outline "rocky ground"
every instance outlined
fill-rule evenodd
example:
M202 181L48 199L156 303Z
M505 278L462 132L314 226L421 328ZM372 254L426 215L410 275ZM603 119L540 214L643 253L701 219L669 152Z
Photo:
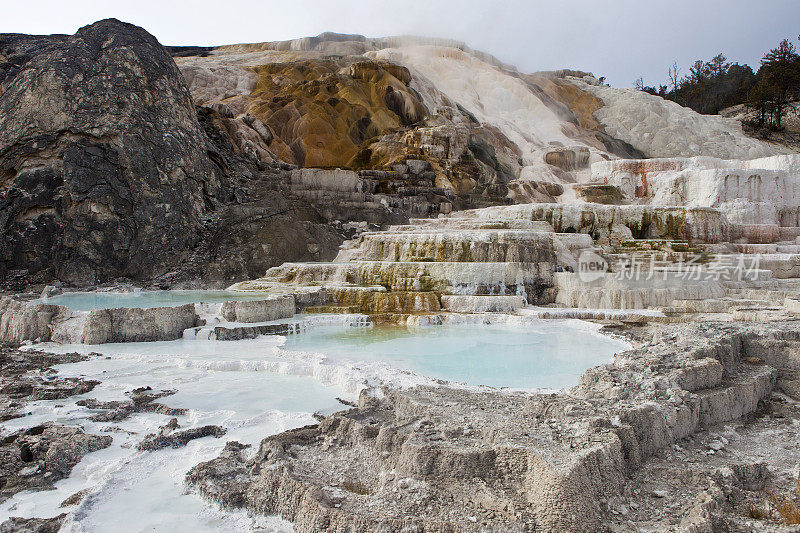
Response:
M752 417L712 427L661 451L652 457L633 475L622 496L609 501L610 521L615 531L664 531L689 527L694 519L709 517L717 530L744 531L798 531L788 523L796 524L800 490L797 485L800 466L797 444L800 440L800 403L775 393ZM782 508L781 501L794 502Z
M66 515L62 514L52 518L46 519L42 519L36 518L32 519L12 518L0 525L0 532L5 533L57 533L60 529Z
M800 466L800 397L797 393L800 328L795 321L763 325L724 323L653 325L617 325L608 331L628 337L636 347L609 364L590 370L570 393L538 394L455 387L419 387L407 390L367 390L355 408L323 418L319 424L268 437L256 451L230 441L219 458L196 466L186 477L189 486L225 507L244 507L255 513L279 514L295 522L296 531L347 528L354 531L416 529L435 531L693 531L796 531ZM1 498L6 498L21 490L43 490L67 475L85 454L110 445L111 436L85 434L80 428L44 423L4 437L0 444ZM26 401L66 397L91 391L97 382L60 378L52 365L84 360L77 354L58 355L2 349L0 395L5 419L24 415ZM129 392L127 401L80 400L97 411L96 420L115 422L137 412L182 413L158 401L175 392L140 388ZM138 443L141 451L183 446L193 438L224 436L224 429L212 425L182 431L176 418ZM47 520L9 520L0 526L0 531L58 531L63 516Z
M0 498L5 499L23 490L44 490L53 488L55 482L68 476L73 468L86 454L108 447L112 441L112 436L87 435L79 428L62 426L54 423L46 423L4 437L0 449L1 465L4 483L0 492Z
M796 444L800 441L800 400L796 387L796 363L784 366L779 374L776 389L762 399L755 410L743 417L707 427L656 452L631 476L621 495L608 500L607 524L613 532L646 531L800 531L800 455ZM627 332L634 340L648 337L650 328L632 327ZM790 349L786 346L779 356L791 359ZM756 365L762 361L757 357L749 360Z
M49 399L60 399L75 395L90 392L99 382L74 378L61 378L53 367L59 364L70 363L86 360L86 356L77 353L65 354L52 354L33 350L24 351L0 346L0 422L25 415L24 407L27 401Z
M111 446L112 436L87 434L79 427L61 425L54 421L44 423L3 435L0 439L0 502L21 491L52 490L56 482L69 476L73 468L85 455ZM60 377L52 366L78 362L97 355L84 356L76 353L54 354L31 350L24 351L0 346L0 421L26 416L26 403L38 400L57 400L91 392L99 381ZM92 399L79 400L77 404L101 411L91 418L96 421L117 422L139 412L151 412L169 415L182 415L185 410L172 408L154 400L171 395L176 391L154 391L149 387L142 387L129 392L127 401L100 402ZM137 447L142 450L155 450L165 447L181 447L194 439L212 435L220 438L226 431L218 426L206 426L180 431L177 419L173 419L156 434L147 435ZM59 531L64 514L50 519L29 519L13 518L0 525L0 532L29 531L43 533ZM70 498L79 500L84 496L79 492ZM67 501L63 505L73 504Z
M91 435L76 427L68 427L51 422L4 435L0 444L0 502L23 490L44 490L52 488L55 482L68 476L75 465L88 453L108 447L113 439L109 436ZM73 395L90 392L99 382L75 378L61 378L52 366L86 360L85 356L77 354L51 354L35 351L23 351L7 348L0 348L0 421L25 416L25 407L27 402L46 399L63 399ZM32 523L22 522L16 524L3 523L0 527L1 531L17 531L24 527L32 527ZM40 528L53 526L50 521L36 526L33 530L48 531Z

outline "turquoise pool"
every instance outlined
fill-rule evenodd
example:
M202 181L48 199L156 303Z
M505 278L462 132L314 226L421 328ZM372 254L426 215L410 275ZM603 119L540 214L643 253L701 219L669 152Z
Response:
M430 377L476 385L517 388L561 388L574 386L585 369L610 361L614 353L630 348L628 344L621 340L603 335L569 321L547 321L525 329L486 325L472 326L436 326L416 329L398 328L357 328L346 330L331 328L319 328L303 334L288 336L284 348L288 350L311 352L320 352L333 358L343 358L354 361L383 362Z
M200 302L215 303L230 301L237 301L260 300L265 298L264 294L245 293L221 290L158 290L152 291L118 292L83 292L67 293L39 300L37 302L62 305L72 309L86 311L97 309L120 308L145 308L178 306L183 304Z

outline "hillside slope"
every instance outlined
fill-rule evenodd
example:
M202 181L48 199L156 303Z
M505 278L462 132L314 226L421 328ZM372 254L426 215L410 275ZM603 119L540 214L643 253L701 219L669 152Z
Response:
M787 153L788 149L748 137L736 121L701 115L648 94L602 86L589 74L573 71L524 74L490 56L453 41L407 37L369 39L359 35L328 34L288 41L223 46L194 55L182 49L177 61L197 102L206 105L222 104L236 114L252 114L268 125L275 138L265 147L277 159L302 166L389 169L409 156L428 159L437 174L436 185L462 195L497 184L516 201L546 200L542 183L566 184L587 180L589 164L606 159L708 155L713 157L745 159ZM486 200L499 200L497 191Z

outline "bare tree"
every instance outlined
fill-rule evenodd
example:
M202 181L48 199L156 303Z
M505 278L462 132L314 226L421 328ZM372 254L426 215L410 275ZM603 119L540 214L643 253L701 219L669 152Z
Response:
M634 85L635 88L640 91L644 91L645 87L643 79L643 77L640 77L635 80Z
M673 93L677 100L678 87L680 79L680 70L678 66L677 61L674 61L672 65L669 69L668 75L672 88Z

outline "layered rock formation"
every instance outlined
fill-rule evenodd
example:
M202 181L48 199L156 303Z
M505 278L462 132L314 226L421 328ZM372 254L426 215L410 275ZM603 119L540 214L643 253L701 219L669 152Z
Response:
M514 178L517 164L516 148L501 132L482 127L470 116L462 112L450 101L435 114L430 112L408 69L398 64L357 55L322 55L316 50L277 51L275 42L261 45L240 45L218 48L211 57L182 57L177 59L198 103L220 110L228 116L231 127L241 129L241 120L255 121L266 129L257 149L263 160L280 160L302 166L389 172L408 192L415 187L423 196L427 189L446 189L453 195L460 195L459 205L503 203L507 192L505 183ZM430 183L415 183L414 167L406 164L408 160L422 159L431 172ZM384 179L380 189L384 192L392 186Z
M205 326L212 327L220 322L253 323L289 318L309 307L327 304L328 296L324 289L294 291L286 290L284 294L251 301L231 301L213 304L200 302L195 304L146 308L113 308L84 311L70 309L64 306L39 302L24 302L11 297L0 297L0 344L17 346L32 342L81 343L92 344L165 341L181 339L186 331Z
M588 164L617 157L630 158L704 155L725 158L751 158L786 153L786 149L747 137L737 121L703 116L645 93L604 87L587 72L565 71L522 74L512 67L458 42L410 37L368 39L359 35L323 34L317 37L287 41L222 46L212 50L180 51L178 62L198 103L227 108L234 119L260 120L271 130L262 146L274 157L297 165L388 170L409 156L427 159L436 175L436 186L450 190L461 199L457 207L500 202L505 195L520 201L551 201L561 194L546 190L540 184L582 181L589 177Z
M743 225L772 225L797 228L800 224L800 155L784 155L750 160L727 160L707 157L636 160L619 160L595 163L592 167L592 181L617 187L628 201L663 206L715 207L723 211L732 223Z
M415 323L420 315L436 315L442 312L515 312L524 306L556 304L567 308L634 309L669 307L677 300L699 300L724 297L726 293L718 278L690 277L679 264L701 249L723 246L730 240L731 228L723 212L708 208L547 204L531 204L460 211L438 219L412 219L411 224L392 226L387 231L365 233L343 245L334 263L288 263L268 270L263 278L233 285L232 290L257 291L306 290L320 285L326 288L329 305L313 306L305 311L364 313L379 321ZM584 254L592 254L604 264L592 279L583 279L581 270L585 265ZM642 247L643 256L637 259L636 271L625 272L630 266L623 263ZM715 265L697 265L704 273L715 269ZM775 272L787 266L787 260L776 262ZM772 271L760 270L762 277L772 278ZM644 251L658 257L657 264ZM770 268L766 261L761 269Z
M781 153L782 149L745 137L732 123L691 113L654 97L603 87L586 72L564 71L526 75L460 43L412 38L367 39L361 36L328 34L302 40L206 48L180 47L172 50L181 71L156 40L142 29L113 20L82 28L75 36L0 36L0 112L0 169L3 243L0 247L0 275L9 289L55 278L75 284L91 284L122 276L170 285L200 278L207 283L256 277L267 268L287 260L323 260L332 257L350 222L401 223L409 216L427 217L465 208L519 202L626 204L633 198L622 185L619 192L598 183L589 167L620 157L699 155L746 158ZM727 200L699 200L697 188L671 193L666 189L685 188L686 178L678 178L656 198L645 184L644 196L657 204L722 207ZM744 206L731 222L791 225L791 205L774 210L764 201L756 208ZM624 121L631 117L670 134L653 137ZM791 195L783 184L760 193ZM761 179L780 178L781 168ZM698 183L718 178L698 175Z

